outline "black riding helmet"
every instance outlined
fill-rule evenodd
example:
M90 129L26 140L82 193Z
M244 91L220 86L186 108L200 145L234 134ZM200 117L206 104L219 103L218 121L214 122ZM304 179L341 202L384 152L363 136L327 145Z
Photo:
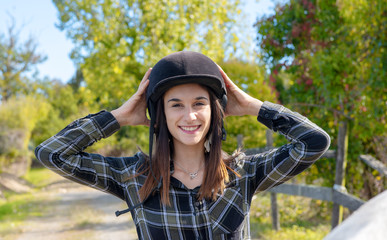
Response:
M155 108L157 100L170 88L177 85L191 83L197 83L209 87L220 101L221 104L224 110L227 104L226 87L224 81L217 64L208 57L198 52L186 51L173 53L161 59L152 69L149 79L149 83L146 94L147 105L150 118L149 148L150 166L153 176L153 172L151 166L151 160L156 110ZM222 125L223 139L225 141L226 133ZM157 181L162 181L160 180L154 179Z
M222 99L226 96L226 87L222 76L217 65L208 57L200 53L189 51L181 51L169 55L161 59L153 68L149 77L150 82L146 94L148 106L150 101L154 103L170 88L179 84L196 83L208 86L215 94L217 98Z

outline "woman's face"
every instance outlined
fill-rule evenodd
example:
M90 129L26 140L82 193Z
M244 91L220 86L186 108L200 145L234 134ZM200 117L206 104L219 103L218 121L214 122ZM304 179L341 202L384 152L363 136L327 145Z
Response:
M173 138L175 146L178 145L192 146L204 143L206 135L210 127L211 117L210 97L208 92L205 88L198 84L184 84L173 87L166 92L164 96L164 108L168 130L171 134Z

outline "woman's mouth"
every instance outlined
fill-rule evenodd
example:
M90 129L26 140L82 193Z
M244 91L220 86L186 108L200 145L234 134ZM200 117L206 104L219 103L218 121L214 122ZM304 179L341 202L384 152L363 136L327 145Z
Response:
M179 126L180 129L187 133L193 133L201 127L201 125L197 125L195 126Z

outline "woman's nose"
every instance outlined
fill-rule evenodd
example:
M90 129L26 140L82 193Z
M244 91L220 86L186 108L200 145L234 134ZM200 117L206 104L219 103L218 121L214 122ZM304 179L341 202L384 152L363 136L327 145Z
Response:
M188 108L185 115L187 121L189 122L193 121L197 119L196 113L192 108Z

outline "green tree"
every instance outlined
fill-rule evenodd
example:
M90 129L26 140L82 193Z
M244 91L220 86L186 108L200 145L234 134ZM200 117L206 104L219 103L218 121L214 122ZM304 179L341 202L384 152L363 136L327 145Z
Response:
M303 107L303 112L312 117L329 132L335 142L338 121L346 120L350 122L349 160L347 169L348 187L353 190L362 188L364 183L363 174L365 167L357 158L360 153L375 153L375 140L386 137L387 126L385 117L387 98L386 54L385 50L386 36L385 32L386 20L386 4L382 1L363 1L356 4L348 0L333 1L303 0L292 0L285 4L277 6L276 13L272 16L262 18L256 24L259 35L259 44L263 51L263 58L271 69L270 77L272 86L285 92L280 99L284 102ZM331 165L326 161L317 162L318 172L330 172Z
M275 92L269 87L265 80L265 76L264 67L256 64L243 62L235 60L231 60L221 64L222 68L230 78L237 85L243 90L252 96L264 101L276 102ZM267 128L257 122L257 116L252 116L236 117L232 116L225 119L225 126L227 133L227 141L223 143L224 150L230 153L237 148L237 136L242 133L243 137L243 148L245 149L249 148L266 147L266 140L265 136Z
M21 176L29 169L30 156L29 145L32 131L35 127L40 118L47 116L47 110L49 106L41 97L34 95L35 89L32 79L37 72L36 66L45 60L45 57L37 52L37 45L32 36L24 42L20 42L19 32L16 28L15 20L11 17L11 25L7 27L6 34L0 33L0 172L6 170L11 173ZM13 165L19 167L11 167Z
M15 21L12 17L12 24L7 29L7 35L0 33L0 95L1 101L7 101L10 97L20 93L23 94L30 92L29 85L29 79L26 74L36 69L36 65L44 61L47 58L37 52L37 45L35 41L32 37L28 38L24 43L20 43L19 30L16 29Z
M69 80L68 85L70 85L73 89L76 92L81 88L84 83L84 79L83 74L80 68L79 67L76 71L75 75Z
M32 139L35 145L39 144L59 131L75 118L82 116L79 114L82 114L74 93L72 89L69 85L65 84L58 80L50 80L46 79L36 83L39 94L41 98L43 98L48 105L46 108L48 112L47 117L40 117L38 122L36 126L33 130Z
M162 57L173 52L187 49L200 51L217 61L224 59L226 49L232 49L235 39L231 29L236 19L239 0L193 1L174 0L164 1L125 1L111 0L107 1L53 0L59 12L60 21L59 28L66 31L68 37L74 41L75 47L72 53L72 58L80 64L86 85L92 92L96 101L104 107L117 107L133 93L136 85L142 77L148 67L152 66Z
M39 121L39 119L47 117L49 105L44 99L31 95L26 96L11 97L4 101L0 105L0 172L7 169L12 173L20 176L26 173L29 168L29 164L31 156L29 149L28 149L31 137L31 133ZM9 170L10 164L17 162L21 167Z

